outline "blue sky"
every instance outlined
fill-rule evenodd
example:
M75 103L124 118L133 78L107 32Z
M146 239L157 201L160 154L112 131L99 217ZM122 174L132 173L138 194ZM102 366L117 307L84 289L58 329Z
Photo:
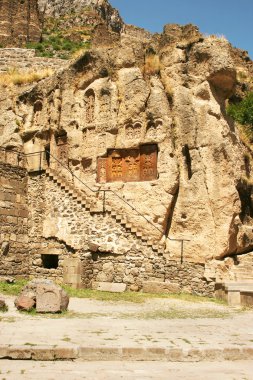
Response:
M253 59L253 0L158 0L109 0L112 5L119 10L121 15L126 23L137 25L153 32L161 32L164 24L171 23L185 24L190 23L197 25L202 33L211 34L224 35L233 45L249 52L251 59Z

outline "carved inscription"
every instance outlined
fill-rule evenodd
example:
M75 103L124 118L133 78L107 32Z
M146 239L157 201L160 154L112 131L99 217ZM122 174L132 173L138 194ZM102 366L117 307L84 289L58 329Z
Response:
M152 121L148 122L147 129L147 138L154 140L156 140L162 132L162 126L163 124L161 120L155 120L157 121Z
M125 149L108 151L108 158L100 158L98 161L98 173L97 177L99 182L111 182L120 181L127 182L140 181L153 180L157 178L157 145L149 145L145 146L142 146L138 149Z
M104 90L103 89L102 94L100 101L100 109L99 111L100 119L105 119L110 117L111 109L111 101L110 92L106 90Z
M95 95L93 90L88 90L85 95L86 105L86 122L89 124L93 122L94 121L95 111Z
M56 137L57 153L57 157L61 164L65 165L68 164L68 149L67 138L67 134L64 134L64 135Z
M139 139L141 136L141 132L142 128L140 123L135 123L134 125L132 124L127 124L125 128L125 134L127 139L130 140Z
M145 145L141 147L141 180L145 181L149 180L153 180L157 178L157 149L156 145Z
M100 183L106 183L107 181L107 158L98 158L97 165L98 170L97 171L97 181Z

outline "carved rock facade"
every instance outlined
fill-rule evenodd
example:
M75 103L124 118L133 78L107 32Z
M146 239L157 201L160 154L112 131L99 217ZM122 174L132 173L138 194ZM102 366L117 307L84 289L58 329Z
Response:
M196 27L190 26L167 25L160 36L153 36L139 30L125 29L107 49L98 48L88 52L69 67L19 96L3 125L13 125L17 119L20 128L6 129L1 138L9 148L13 148L13 135L26 156L28 175L27 203L29 208L29 271L34 275L57 277L70 284L90 286L92 282L125 282L130 290L141 290L146 282L169 282L183 290L212 295L216 273L207 274L209 265L215 268L216 259L238 254L246 254L253 248L251 188L242 178L251 176L250 167L245 164L246 149L242 145L235 125L226 113L226 99L233 95L236 84L236 70L229 43L222 39L202 36ZM148 69L145 62L152 62ZM153 64L159 60L159 68Z

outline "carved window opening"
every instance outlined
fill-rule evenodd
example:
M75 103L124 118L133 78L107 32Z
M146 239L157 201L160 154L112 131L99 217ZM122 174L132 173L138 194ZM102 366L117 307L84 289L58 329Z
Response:
M93 90L88 90L85 95L86 101L86 120L88 124L93 122L94 121L95 113L95 94Z
M98 158L97 167L97 179L98 183L115 182L121 181L126 182L151 181L157 179L157 157L158 149L156 143L151 145L145 145L141 146L137 149L120 149L108 150L107 158Z
M190 180L192 176L192 161L189 148L188 144L187 144L182 148L182 152L185 158L186 163L187 167L188 175L188 179Z
M57 269L59 265L59 256L54 254L53 255L47 254L42 254L41 256L43 268L48 269Z

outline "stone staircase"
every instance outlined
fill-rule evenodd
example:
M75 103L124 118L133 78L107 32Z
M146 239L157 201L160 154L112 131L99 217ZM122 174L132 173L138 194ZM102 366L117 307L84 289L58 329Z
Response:
M216 297L227 301L229 305L234 306L253 306L253 253L237 256L237 259L234 265L230 268L231 274L234 279L217 282L215 287Z
M249 253L250 254L240 255L242 256L237 256L238 262L238 264L233 267L233 271L236 281L245 282L245 281L249 282L250 280L253 284L253 254Z
M134 225L126 216L113 209L110 205L106 205L105 210L102 209L100 205L98 205L98 200L94 197L89 196L82 191L77 189L73 185L68 182L66 178L60 175L54 170L48 167L45 172L47 177L63 190L66 194L78 203L83 210L89 211L91 215L96 214L103 214L104 212L110 215L117 223L125 228L126 232L130 233L136 237L144 245L151 248L152 250L160 255L163 255L165 250L165 244L155 240L147 236Z

